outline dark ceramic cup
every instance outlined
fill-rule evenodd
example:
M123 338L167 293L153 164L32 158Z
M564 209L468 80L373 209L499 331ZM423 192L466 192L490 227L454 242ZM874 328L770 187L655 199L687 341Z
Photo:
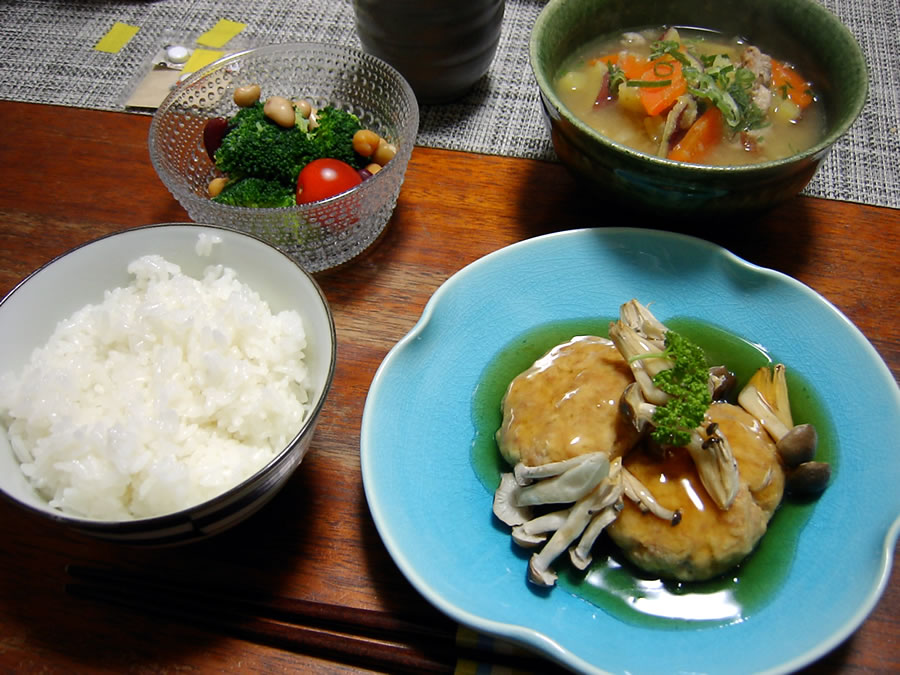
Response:
M444 0L353 0L357 32L364 50L394 66L409 82L420 103L444 103L461 97L488 71L498 46L505 4L504 0L457 0L451 3Z

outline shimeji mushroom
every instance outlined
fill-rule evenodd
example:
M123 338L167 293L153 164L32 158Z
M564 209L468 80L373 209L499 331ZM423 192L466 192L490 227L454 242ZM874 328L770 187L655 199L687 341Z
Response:
M553 586L557 577L550 565L568 547L571 561L578 569L585 569L591 562L590 552L596 540L609 523L613 522L621 509L623 494L638 503L641 509L676 524L680 521L680 514L665 508L654 499L647 488L623 467L621 457L610 463L607 453L595 452L558 462L532 467L517 464L512 472L502 474L501 481L494 498L494 514L512 528L512 539L523 548L533 548L545 543L543 549L533 555L529 564L529 580L538 585ZM532 517L533 506L566 503L564 508Z
M521 507L548 504L575 502L593 490L609 474L610 464L607 454L595 452L577 457L582 461L569 465L562 473L521 488L514 495L515 504Z
M756 371L738 395L738 402L744 409L755 417L777 444L794 426L790 405L786 375L786 367L782 364L776 364L772 369L764 366Z
M529 484L536 480L560 475L569 469L581 464L590 459L592 455L601 455L608 458L607 453L600 452L598 453L587 453L559 461L532 466L527 465L521 462L517 463L514 468L513 474L518 484L524 486Z
M738 395L738 404L756 418L772 439L787 469L787 484L790 491L813 495L824 490L830 478L830 464L813 461L818 440L815 428L809 424L794 425L791 409L785 367L782 363L771 368L764 366L758 369Z
M637 300L632 299L620 307L620 319L610 325L610 337L631 368L636 382L626 387L620 400L620 411L641 432L654 428L656 408L666 404L670 397L653 382L654 376L675 366L670 359L652 357L665 351L668 328ZM739 488L739 476L738 467L727 439L713 427L712 434L700 428L692 430L686 446L696 466L702 482L713 501L724 511L731 507ZM708 370L707 381L711 396L726 386L729 378L717 367Z
M494 495L493 512L501 521L511 526L518 526L531 520L531 507L544 504L571 503L593 490L609 473L609 461L607 453L595 452L578 456L562 461L531 467L518 462L512 473L501 474L501 482ZM533 482L544 478L548 479L537 483Z
M709 368L709 384L712 401L723 400L733 388L737 380L735 374L730 371L727 367L721 365L717 366L713 366Z
M524 548L533 548L547 541L547 533L556 531L564 525L570 514L571 508L561 509L532 519L514 527L511 534L514 541Z
M738 465L726 436L720 432L716 423L711 423L704 429L693 429L690 441L686 446L696 467L702 483L707 492L720 509L726 510L730 508L736 497L740 487Z
M715 424L692 430L689 443L685 446L691 456L706 491L720 509L727 510L732 505L740 486L738 466L729 443ZM638 430L642 431L653 426L653 419L656 409L655 405L644 400L641 389L632 384L626 388L620 400L620 408L625 416Z
M529 562L528 577L531 582L543 586L554 586L558 575L549 567L553 561L581 535L595 516L620 498L622 488L617 486L618 481L604 479L595 490L579 499L571 508L562 526L558 528L540 552L533 554Z
M619 410L623 417L631 423L639 432L643 433L654 426L653 417L656 411L656 405L648 402L644 398L642 388L636 382L627 385L619 401Z
M665 335L668 329L651 314L648 309L635 300L631 300L620 307L620 319L610 324L609 336L622 356L627 361L645 400L656 405L664 405L670 397L653 383L653 377L660 372L673 366L672 361L664 358L641 358L651 354L659 354L665 351Z
M621 495L626 491L624 478L631 475L622 466L622 459L618 458L611 465L609 475L600 488L607 491L606 499L601 500L605 505L591 520L581 535L577 545L569 548L570 560L575 567L580 570L586 569L592 561L591 551L595 542L606 527L616 519L623 506Z
M503 473L500 483L494 494L493 505L493 512L496 517L506 524L512 526L517 526L531 519L531 508L521 507L515 504L514 495L520 488L512 473Z
M606 527L616 519L622 507L621 498L612 504L604 508L592 519L582 535L578 545L569 549L570 559L573 565L580 570L585 570L592 562L591 550L596 540Z
M622 473L622 482L625 495L639 506L642 512L649 512L664 520L668 520L673 525L677 525L681 519L681 515L680 511L673 511L663 506L655 499L650 491L632 474L628 470L623 468Z

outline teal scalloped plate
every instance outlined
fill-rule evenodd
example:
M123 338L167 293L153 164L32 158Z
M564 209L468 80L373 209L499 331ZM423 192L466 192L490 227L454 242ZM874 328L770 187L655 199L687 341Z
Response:
M636 229L587 229L540 236L497 251L456 272L432 297L415 327L391 350L376 373L364 409L361 437L362 478L373 519L390 555L413 586L439 610L472 629L528 647L574 670L591 673L757 673L794 671L830 651L855 630L875 606L887 582L900 526L900 388L875 349L844 315L815 291L782 273L755 266L711 243L678 234ZM664 625L625 621L564 586L538 593L525 582L527 561L491 516L492 493L482 483L472 461L474 397L486 367L516 337L544 324L583 317L615 316L621 303L633 297L651 303L660 321L675 317L712 318L733 333L760 344L806 378L816 390L837 434L837 470L799 533L794 554L775 593L757 610L728 624L680 623L674 631Z

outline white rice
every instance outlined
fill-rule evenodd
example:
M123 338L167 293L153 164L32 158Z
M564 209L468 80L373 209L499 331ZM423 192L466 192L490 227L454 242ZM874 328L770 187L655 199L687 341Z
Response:
M24 474L53 507L78 516L104 520L142 518L173 512L214 497L252 475L285 447L298 431L308 411L308 384L304 353L306 341L302 319L294 310L274 314L254 291L237 280L233 269L216 265L207 267L201 280L187 277L178 266L152 254L132 262L127 269L135 278L129 286L107 291L102 304L88 305L60 323L46 345L35 351L22 373L0 376L0 415ZM196 253L207 255L215 239L198 240Z

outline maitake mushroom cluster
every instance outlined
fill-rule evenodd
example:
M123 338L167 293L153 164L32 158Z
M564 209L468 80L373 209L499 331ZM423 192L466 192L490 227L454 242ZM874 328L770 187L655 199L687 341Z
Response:
M811 425L793 425L784 366L761 367L737 396L738 406L731 406L752 425L758 420L766 444L776 444L769 463L752 455L758 450L741 446L739 455L748 459L748 477L742 477L734 447L719 424L708 413L703 423L692 430L683 449L646 442L655 426L656 407L666 405L671 397L654 383L654 375L675 365L662 355L668 329L635 299L621 306L619 320L610 325L609 337L634 377L618 395L616 424L627 421L633 449L591 448L540 448L538 464L519 458L510 473L504 473L494 497L493 513L512 528L512 538L519 546L538 549L530 558L527 579L540 586L553 586L558 578L551 565L567 549L573 566L584 571L591 563L591 549L602 532L615 522L629 501L648 517L659 519L660 527L676 528L682 520L682 510L667 508L627 467L623 457L640 445L655 446L656 453L688 452L702 486L717 509L727 513L739 501L742 514L753 498L765 494L760 526L755 526L739 555L746 555L756 542L781 499L782 488L814 494L823 491L830 477L830 465L813 461L817 438ZM509 461L513 425L522 423L506 405L517 380L512 382L504 400L504 425L497 435L503 454ZM708 386L713 401L721 399L735 380L724 366L709 368ZM735 564L731 553L698 570L672 567L676 578L691 579L719 573L723 564ZM518 377L531 378L547 370L546 358ZM572 397L578 385L563 382L561 400ZM565 377L577 381L585 374L570 365ZM562 443L557 437L547 437L535 443L543 446ZM748 443L743 438L754 434L739 434L733 442ZM655 542L643 542L643 549L654 548ZM545 459L552 456L566 457L552 462ZM569 444L576 446L577 433ZM571 426L571 417L561 422ZM659 528L651 537L661 537ZM595 343L603 338L588 338Z

